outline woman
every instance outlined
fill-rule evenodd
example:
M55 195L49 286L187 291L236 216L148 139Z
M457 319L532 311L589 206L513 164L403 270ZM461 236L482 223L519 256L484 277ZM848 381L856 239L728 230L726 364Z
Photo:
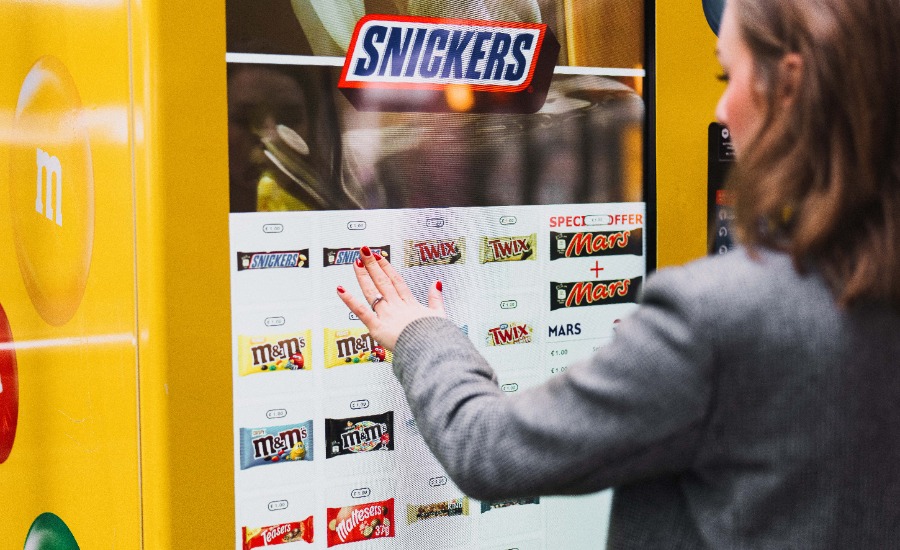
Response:
M739 233L748 248L654 274L646 285L641 307L620 325L610 345L539 387L513 398L502 395L485 360L443 314L440 282L431 289L428 309L416 303L402 279L387 262L364 250L356 271L367 305L339 288L340 297L382 343L394 349L394 367L426 441L461 490L482 499L531 495L585 493L616 486L609 540L611 548L895 548L900 538L900 284L900 2L895 0L729 0L723 19L717 51L728 83L716 115L730 130L738 155L734 184Z

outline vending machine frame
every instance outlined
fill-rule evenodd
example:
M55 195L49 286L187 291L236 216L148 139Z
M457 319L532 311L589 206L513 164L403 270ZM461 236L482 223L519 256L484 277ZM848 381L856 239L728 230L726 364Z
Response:
M0 83L0 295L0 372L3 449L9 452L0 462L0 493L3 497L0 546L18 548L45 531L82 548L227 548L234 542L234 513L230 287L224 5L220 2L188 4L171 0L81 0L66 3L2 0L0 4L0 49L11 54ZM700 257L706 250L705 132L722 85L715 83L714 36L704 19L699 0L645 1L646 68L643 193L647 203L648 271ZM36 148L58 158L67 185L79 182L88 208L74 215L64 195L62 224L78 221L93 231L79 242L79 255L57 257L71 267L71 288L63 285L57 306L47 309L28 287L45 285L20 265L18 246L40 250L68 243L51 233L29 238L11 222L15 216L35 215L26 222L60 227L52 217L12 190L16 184L33 193ZM48 113L75 112L90 146L90 163L35 143L53 117L37 118L36 133L22 132L17 111L29 73L47 69L62 91L46 108ZM89 176L76 181L74 165Z

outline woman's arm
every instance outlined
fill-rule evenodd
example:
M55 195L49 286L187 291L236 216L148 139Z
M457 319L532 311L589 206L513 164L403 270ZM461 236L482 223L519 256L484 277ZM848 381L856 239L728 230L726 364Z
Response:
M376 304L377 316L344 293L342 297L372 330L384 330L389 323L377 318L403 319L398 338L393 339L395 373L402 384L423 438L456 484L472 497L488 499L545 494L587 493L641 478L688 468L702 434L712 392L712 353L705 337L692 325L691 300L679 293L664 272L647 281L643 303L632 316L620 323L612 343L536 388L510 396L499 390L491 368L465 335L452 322L417 304L417 310L401 301L402 289ZM387 287L384 281L402 281L389 264L378 270L357 269L367 301ZM420 315L407 321L401 312L412 311Z

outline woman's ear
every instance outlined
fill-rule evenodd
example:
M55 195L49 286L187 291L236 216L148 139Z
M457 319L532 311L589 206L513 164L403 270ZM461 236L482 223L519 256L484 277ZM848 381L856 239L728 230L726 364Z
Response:
M784 55L779 63L778 96L778 103L782 106L788 108L794 105L799 94L802 83L803 60L799 53L789 53Z

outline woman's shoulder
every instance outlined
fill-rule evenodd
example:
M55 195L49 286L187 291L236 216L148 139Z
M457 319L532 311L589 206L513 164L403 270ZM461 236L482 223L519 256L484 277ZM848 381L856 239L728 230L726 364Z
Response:
M676 300L696 314L720 321L730 313L739 313L742 317L758 312L761 316L776 309L794 308L803 303L803 310L818 309L833 311L835 307L833 295L818 272L813 269L799 272L788 254L766 249L758 249L752 252L744 248L738 248L726 254L702 258L682 266L661 269L650 276L644 289L644 300Z
M707 256L680 266L666 267L654 273L651 278L679 279L692 281L691 287L709 289L718 286L730 287L739 283L745 285L765 284L772 280L799 282L799 274L788 254L767 249L758 249L751 251L741 246L726 254Z

